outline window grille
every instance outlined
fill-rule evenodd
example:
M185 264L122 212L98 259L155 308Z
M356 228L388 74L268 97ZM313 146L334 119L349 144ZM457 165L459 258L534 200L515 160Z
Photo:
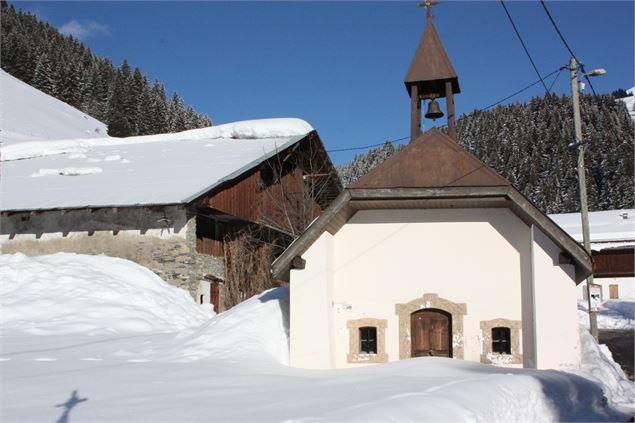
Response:
M511 343L510 328L504 327L496 327L492 329L492 352L502 354L511 354Z
M377 327L359 327L360 341L360 353L371 354L377 354Z

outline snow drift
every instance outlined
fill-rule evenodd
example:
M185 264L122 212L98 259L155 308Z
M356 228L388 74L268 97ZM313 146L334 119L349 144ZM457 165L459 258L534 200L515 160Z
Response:
M295 118L278 118L241 121L215 126L195 129L174 133L138 136L122 138L115 137L101 138L70 139L51 141L35 141L9 145L2 149L1 161L9 161L69 153L76 154L82 154L96 147L106 147L174 141L187 140L193 141L221 139L266 139L285 138L309 134L313 129L306 121Z
M146 268L124 259L62 253L31 258L19 253L14 255L0 255L0 309L0 328L5 329L17 329L31 334L102 333L139 332L165 332L178 331L200 325L211 317L212 313L195 304L189 293L170 285Z
M608 300L603 302L601 311L597 315L597 323L599 329L635 330L635 300L621 299L623 300ZM578 300L578 318L580 326L587 328L589 327L588 300Z
M352 369L319 371L288 368L288 359L288 289L279 288L265 292L220 315L195 304L186 292L171 286L146 269L129 261L107 257L60 254L32 258L19 254L0 257L1 298L0 333L2 340L0 359L3 392L0 398L0 421L54 421L64 416L72 421L298 421L459 421L484 422L535 421L607 421L628 420L628 416L612 409L610 403L633 407L633 383L625 381L606 352L583 334L583 369L572 373L509 368L444 358L420 358ZM72 403L66 410L54 406Z

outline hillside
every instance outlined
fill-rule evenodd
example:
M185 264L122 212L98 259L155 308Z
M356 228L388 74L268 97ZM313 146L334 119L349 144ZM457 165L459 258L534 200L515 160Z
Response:
M0 140L5 146L16 142L38 140L49 140L75 138L104 138L107 134L107 125L79 110L26 84L0 69L0 90L3 94L0 98Z
M126 59L116 69L108 58L101 58L93 54L90 49L71 36L64 36L55 28L28 12L23 12L1 0L0 5L0 61L2 69L13 76L51 96L58 99L103 122L108 126L108 135L122 137L173 132L211 126L211 121L208 116L198 113L186 105L175 90L168 100L165 87L156 79L152 82L136 66L133 70Z
M500 106L488 111L475 111L460 117L457 123L459 143L489 166L495 169L510 181L545 213L565 213L579 210L577 174L577 153L566 147L574 138L570 96L547 95L542 98L534 97L529 102ZM590 210L596 211L613 209L632 208L634 199L633 162L635 138L633 122L623 102L610 95L583 96L581 102L584 140L589 142L586 153L587 183ZM338 167L338 172L346 186L392 155L395 149L388 144L355 157L350 163Z

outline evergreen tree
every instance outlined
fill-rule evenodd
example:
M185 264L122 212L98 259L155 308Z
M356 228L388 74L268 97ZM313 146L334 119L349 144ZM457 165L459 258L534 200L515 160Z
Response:
M497 107L488 111L475 111L458 118L457 125L459 143L489 166L495 169L505 177L530 200L546 213L579 212L579 199L577 169L577 150L566 147L574 140L571 97L549 94L542 98L536 97L524 104L513 104ZM586 151L587 191L590 210L602 210L634 207L633 162L635 139L633 122L622 102L609 95L581 97L583 139L588 142ZM345 187L350 184L390 156L390 152L379 154L381 148L369 150L366 154L358 155L349 163L337 168Z
M109 127L109 133L122 136L168 132L171 127L180 130L212 125L209 118L186 108L181 98L172 106L174 114L168 118L168 108L171 104L166 99L164 87L157 91L137 67L132 72L129 63L125 60L117 70L108 59L95 56L90 50L74 37L61 35L57 29L28 12L18 11L13 5L3 1L1 5L0 20L0 64L4 70L16 77L106 123Z

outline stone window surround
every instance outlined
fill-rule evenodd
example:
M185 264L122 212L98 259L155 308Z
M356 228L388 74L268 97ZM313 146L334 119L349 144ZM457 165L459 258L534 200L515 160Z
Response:
M492 351L491 332L494 327L505 327L510 329L511 355L511 360L505 364L521 364L523 361L522 354L520 354L520 330L522 325L522 321L500 318L480 322L480 327L483 334L483 352L481 355L481 363L492 364L492 360L488 359L488 355L494 354ZM509 356L506 354L499 354L502 356Z
M385 332L387 325L387 319L363 318L346 321L349 332L349 352L347 355L347 363L386 363L388 360L388 356L385 351ZM360 353L360 338L359 329L363 327L375 327L377 331L377 354Z
M399 359L406 359L411 357L411 315L413 312L425 309L437 309L442 310L448 313L452 316L452 358L464 359L463 328L463 316L467 314L467 305L464 303L455 303L449 300L439 297L438 294L430 293L424 293L421 297L404 304L396 304L395 311L399 318Z

